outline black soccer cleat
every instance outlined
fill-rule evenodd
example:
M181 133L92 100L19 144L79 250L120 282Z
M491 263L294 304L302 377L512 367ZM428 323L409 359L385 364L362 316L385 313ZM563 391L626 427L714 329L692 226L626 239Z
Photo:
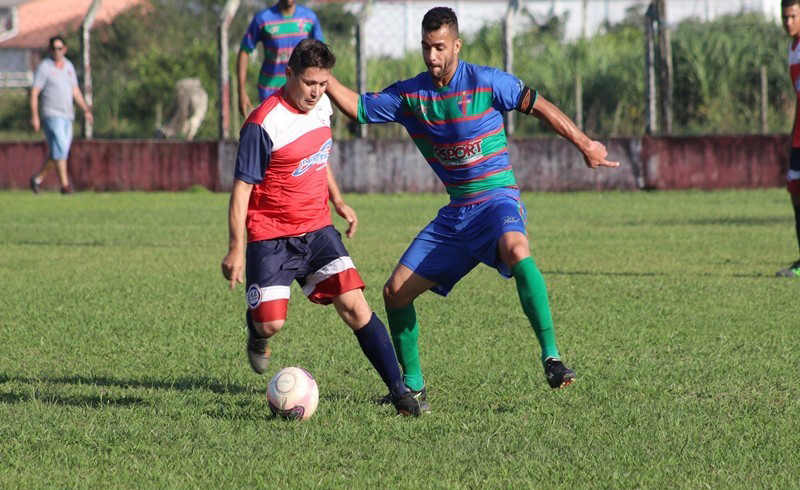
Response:
M405 416L412 416L416 417L420 416L424 413L428 413L430 410L427 403L421 401L416 397L415 397L413 392L409 390L399 397L392 396L392 402L396 410L398 415Z
M427 398L427 394L425 386L420 390L413 390L408 388L414 397L421 402L426 402ZM376 400L376 403L380 405L388 405L393 403L393 398L390 392L382 397Z
M271 350L268 344L268 338L255 336L252 332L248 332L247 348L246 351L251 368L259 375L265 373L268 367Z
M40 192L41 186L40 182L37 181L35 176L30 177L30 185L31 189L34 194L39 194Z
M551 388L556 389L568 386L574 381L576 377L575 372L565 366L561 360L557 358L551 357L545 360L544 365L545 375L548 383Z

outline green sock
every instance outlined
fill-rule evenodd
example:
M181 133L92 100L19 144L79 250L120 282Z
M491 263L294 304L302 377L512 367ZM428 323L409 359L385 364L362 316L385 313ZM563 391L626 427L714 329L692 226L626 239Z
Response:
M517 263L512 269L512 273L516 281L517 288L523 310L531 323L542 350L542 361L549 357L559 357L556 343L552 317L550 311L545 282L533 259L529 256Z
M403 371L404 382L410 389L418 391L425 387L419 359L418 342L419 325L417 321L415 309L413 303L404 308L396 309L386 308L390 333L398 360Z

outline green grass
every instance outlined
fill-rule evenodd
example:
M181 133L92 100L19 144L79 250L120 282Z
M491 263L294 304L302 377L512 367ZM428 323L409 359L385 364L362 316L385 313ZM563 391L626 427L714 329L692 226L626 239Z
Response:
M514 284L481 265L445 299L426 293L417 302L421 326L421 353L434 413L421 419L403 419L370 402L385 390L334 309L310 304L294 286L287 327L274 339L271 374L280 367L300 364L317 376L322 394L318 411L309 422L291 423L270 418L265 396L267 380L250 373L244 354L244 291L228 292L218 266L226 248L226 195L209 193L33 195L22 192L0 192L0 488L564 488L796 488L800 483L800 390L795 383L800 363L799 281L776 279L773 272L796 257L790 205L784 190L713 192L526 194L532 249L548 283L561 351L579 380L566 390L550 391L543 378L535 338L518 305ZM380 288L410 240L446 200L442 195L352 195L347 198L362 219L358 235L346 243L368 286L367 299L384 319Z

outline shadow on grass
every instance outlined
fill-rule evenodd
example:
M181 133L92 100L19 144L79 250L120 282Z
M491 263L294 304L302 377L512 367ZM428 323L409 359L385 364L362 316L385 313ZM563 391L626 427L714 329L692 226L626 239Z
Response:
M120 407L149 405L148 401L140 397L118 396L107 396L87 395L89 396L59 395L50 393L39 396L34 396L30 394L8 393L0 394L0 403L11 404L22 403L32 401L38 402L44 404L81 407L99 408L106 407Z
M589 276L626 277L667 277L671 276L690 277L726 277L749 278L774 278L774 273L757 272L747 273L708 273L688 272L680 270L676 270L672 274L664 272L650 272L646 271L638 272L627 272L623 271L619 272L597 271L569 271L553 269L554 270L541 270L543 274L571 276Z
M668 219L654 220L645 222L639 221L631 221L623 223L626 226L641 226L644 224L648 225L667 226L683 226L687 225L694 226L707 226L711 225L736 226L769 226L777 224L786 224L791 222L791 215L783 216L755 217L710 217L680 220L682 219Z
M204 377L179 378L175 380L129 379L119 379L101 376L75 376L34 378L16 377L0 374L0 383L13 382L28 384L46 383L95 386L104 387L135 388L141 388L184 391L207 390L219 394L231 394L252 393L253 389L233 384L222 383L218 381Z

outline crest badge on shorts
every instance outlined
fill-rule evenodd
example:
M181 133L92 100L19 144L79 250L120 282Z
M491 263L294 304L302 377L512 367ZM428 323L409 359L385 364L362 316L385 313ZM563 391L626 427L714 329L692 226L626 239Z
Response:
M262 300L262 292L260 286L257 284L252 284L248 289L246 297L247 297L248 306L251 310L257 308L261 304Z

